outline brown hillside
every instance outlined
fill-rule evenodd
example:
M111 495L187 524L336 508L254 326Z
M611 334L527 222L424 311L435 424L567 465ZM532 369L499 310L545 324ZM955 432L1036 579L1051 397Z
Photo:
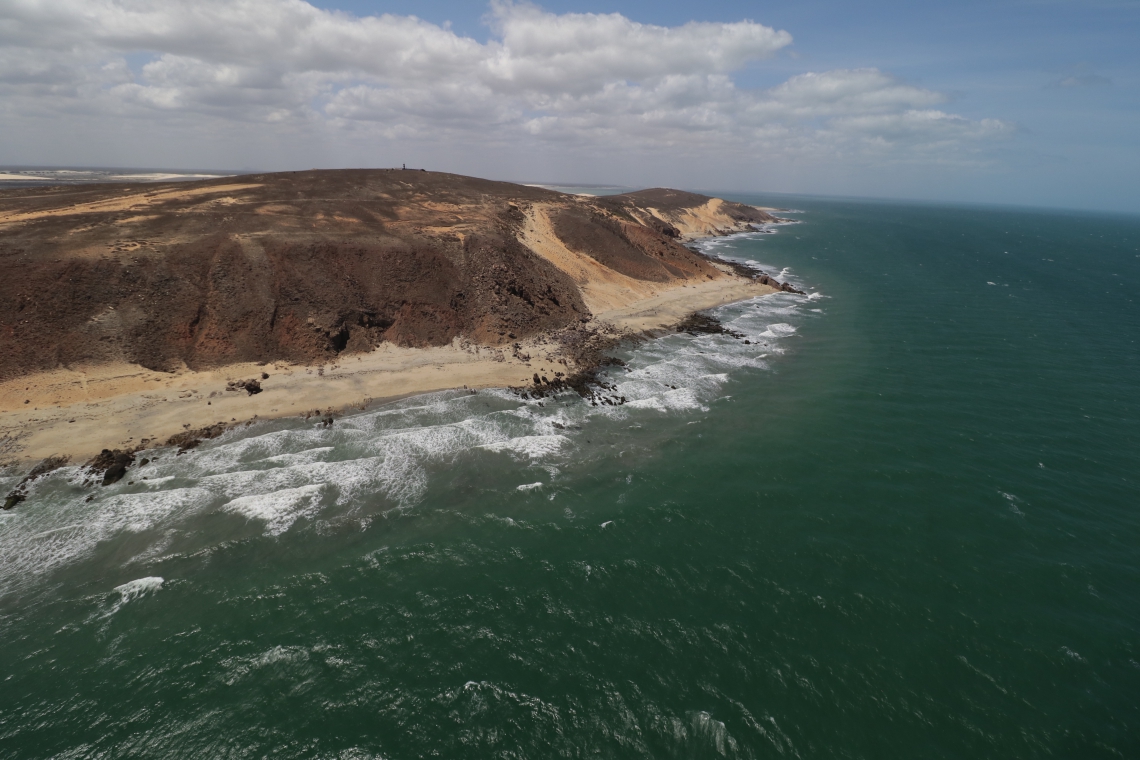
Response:
M583 289L598 272L613 272L615 287L719 278L727 275L677 242L695 228L688 216L719 219L724 227L773 220L761 211L700 196L656 189L607 199L587 199L525 186L439 173L393 170L342 170L253 175L190 183L34 188L0 192L0 380L55 367L125 361L156 370L197 369L244 361L323 362L343 352L367 351L385 341L407 346L444 345L459 335L485 344L498 344L575 323L591 316ZM561 245L527 245L539 207ZM556 249L587 257L601 267L586 274Z

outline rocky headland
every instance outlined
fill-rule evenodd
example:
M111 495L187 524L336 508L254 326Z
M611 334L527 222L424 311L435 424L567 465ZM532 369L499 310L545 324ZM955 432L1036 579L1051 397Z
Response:
M0 459L25 466L52 456L90 457L117 472L141 446L184 445L250 419L316 413L331 423L334 410L446 387L526 386L543 393L574 386L616 340L677 325L694 311L788 287L764 275L707 258L684 243L710 235L732 234L781 220L758 208L676 190L655 189L607 197L573 196L540 188L433 172L397 170L342 170L259 174L188 183L37 187L0 192L0 424Z

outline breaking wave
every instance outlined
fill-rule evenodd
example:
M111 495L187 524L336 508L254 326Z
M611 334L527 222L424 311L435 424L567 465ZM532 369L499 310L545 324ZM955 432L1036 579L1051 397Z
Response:
M96 555L105 544L128 533L148 548L134 555L139 562L164 551L194 517L227 516L244 529L271 538L330 519L365 519L376 512L412 508L423 499L435 477L457 462L490 457L485 466L503 468L506 490L525 493L541 488L525 471L539 468L556 481L562 464L601 455L596 439L667 416L702 415L722 394L736 372L766 370L797 336L797 324L815 310L804 309L820 296L779 293L715 309L712 313L741 338L720 334L674 334L630 348L622 355L627 365L610 369L604 378L626 402L619 405L593 404L569 392L551 400L522 399L505 389L439 392L408 399L339 419L331 428L298 419L267 421L228 433L182 456L169 449L150 454L151 464L130 471L133 479L93 491L83 487L80 467L63 468L31 485L28 499L18 509L0 514L0 596L16 592L72 564ZM704 247L720 257L740 258L738 241L746 236L708 241ZM12 488L18 479L0 477L0 487ZM783 268L779 277L795 281L794 274Z

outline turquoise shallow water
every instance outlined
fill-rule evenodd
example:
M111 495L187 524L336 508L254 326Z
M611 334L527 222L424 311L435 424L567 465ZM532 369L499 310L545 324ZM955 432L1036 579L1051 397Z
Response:
M294 420L265 424L149 466L149 477L103 489L91 503L67 469L38 484L30 499L0 519L0 757L749 757L1134 757L1140 754L1140 397L1139 218L794 199L802 224L712 243L712 251L786 272L810 297L780 295L716 310L752 343L716 336L674 336L627 349L628 368L612 376L632 403L614 410L568 398L538 406L498 392L435 394L342 419L329 431ZM787 206L789 199L739 198Z

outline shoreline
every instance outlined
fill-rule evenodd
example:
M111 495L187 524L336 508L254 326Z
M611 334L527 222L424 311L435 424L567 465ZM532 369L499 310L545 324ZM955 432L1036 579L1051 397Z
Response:
M342 412L445 389L530 386L534 375L552 375L557 371L583 371L548 334L494 348L457 339L447 346L418 349L385 344L369 353L342 355L328 365L312 366L282 362L232 364L208 370L165 373L126 363L43 372L0 382L0 466L26 468L50 457L69 457L72 465L82 463L106 449L143 450L165 446L172 437L211 427L233 427L259 420ZM780 291L762 282L730 275L702 283L685 283L625 305L596 313L587 327L625 337L660 334L695 312ZM232 384L257 379L261 390L250 393Z

